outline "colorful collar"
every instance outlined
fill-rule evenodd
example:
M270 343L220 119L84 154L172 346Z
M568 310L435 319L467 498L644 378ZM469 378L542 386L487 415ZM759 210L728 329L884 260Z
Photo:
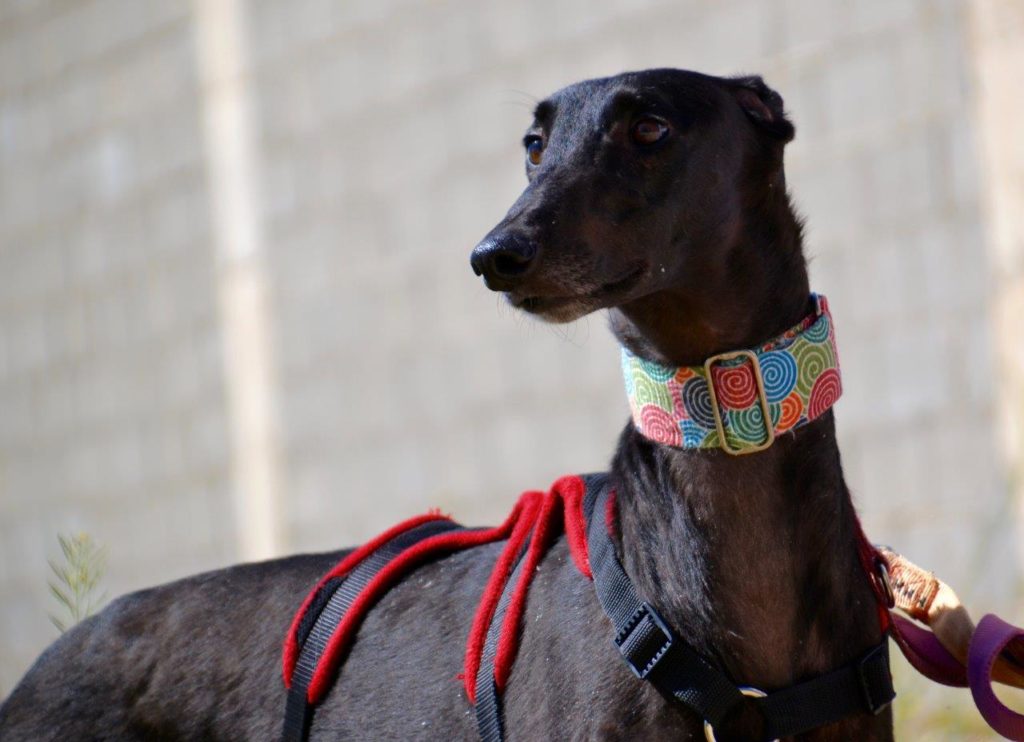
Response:
M682 448L721 448L734 456L768 449L777 435L804 425L824 413L839 399L842 388L832 320L825 297L813 294L816 310L795 327L758 348L719 354L707 359L703 366L666 367L637 357L623 347L622 364L626 389L635 425L644 436L656 442ZM766 415L771 421L771 427L765 425Z

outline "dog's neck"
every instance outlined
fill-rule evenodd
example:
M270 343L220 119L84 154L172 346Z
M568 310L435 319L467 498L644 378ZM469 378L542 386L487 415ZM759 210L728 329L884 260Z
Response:
M779 440L769 450L744 457L732 457L720 451L678 450L648 441L630 423L622 435L613 466L624 562L640 588L697 647L708 648L738 682L775 688L787 686L799 678L831 670L854 658L880 639L874 598L857 556L855 514L842 478L831 413Z
M635 355L668 366L700 366L706 358L719 353L752 347L792 327L810 311L808 278L802 246L802 231L783 188L772 189L761 206L747 217L746 223L725 230L714 238L729 242L702 250L691 245L678 246L678 250L691 250L703 256L694 262L684 262L679 275L667 276L667 285L660 290L610 310L610 328L622 344Z
M708 649L737 682L775 688L839 667L881 640L873 594L857 558L856 517L842 474L832 412L781 438L769 450L737 458L720 451L682 450L647 441L630 422L622 435L612 466L618 497L620 533L625 564L640 589L695 646ZM720 291L717 313L705 299L666 292L612 311L612 329L632 353L662 364L696 365L712 354L755 346L797 323L809 311L809 290L797 230L790 245L755 246L752 255L764 247L787 264L759 274L783 276L774 282L763 280L741 298ZM745 311L732 304L747 301Z

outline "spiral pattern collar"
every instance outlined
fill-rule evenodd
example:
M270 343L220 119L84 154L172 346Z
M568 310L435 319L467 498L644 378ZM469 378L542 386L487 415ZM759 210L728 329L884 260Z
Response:
M666 367L643 359L622 348L622 365L626 389L635 425L644 436L663 445L696 449L720 448L734 455L752 453L769 447L778 435L804 425L824 413L837 401L843 390L831 316L825 296L813 295L815 311L790 330L757 348L712 356L701 366Z

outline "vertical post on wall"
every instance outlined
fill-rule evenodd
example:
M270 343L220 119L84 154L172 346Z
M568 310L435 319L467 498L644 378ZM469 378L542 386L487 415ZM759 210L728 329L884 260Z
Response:
M227 403L232 451L233 504L239 557L246 560L265 558L281 552L279 507L281 483L281 457L275 395L276 384L260 206L260 167L255 133L251 71L246 43L244 0L192 0L203 112L210 209L214 244Z
M1024 155L1019 124L1024 115L1024 99L1019 92L1020 72L1024 67L1024 46L1019 42L1024 34L1024 8L1018 0L978 0L969 4L974 79L980 133L982 169L984 174L982 195L988 228L989 260L992 266L992 292L995 317L994 326L1000 388L997 395L1003 447L1017 518L1018 574L1024 574L1024 410L1024 334L1021 330L1021 318L1024 314L1024 214L1020 207L1024 200ZM1024 604L1024 584L1022 580L1016 597Z

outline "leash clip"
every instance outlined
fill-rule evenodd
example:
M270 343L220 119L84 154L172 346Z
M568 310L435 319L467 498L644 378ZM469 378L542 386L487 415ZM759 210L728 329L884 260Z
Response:
M875 567L874 579L881 588L882 595L885 599L887 608L891 609L895 607L896 603L896 597L893 588L888 564L884 557L877 555L874 557Z

